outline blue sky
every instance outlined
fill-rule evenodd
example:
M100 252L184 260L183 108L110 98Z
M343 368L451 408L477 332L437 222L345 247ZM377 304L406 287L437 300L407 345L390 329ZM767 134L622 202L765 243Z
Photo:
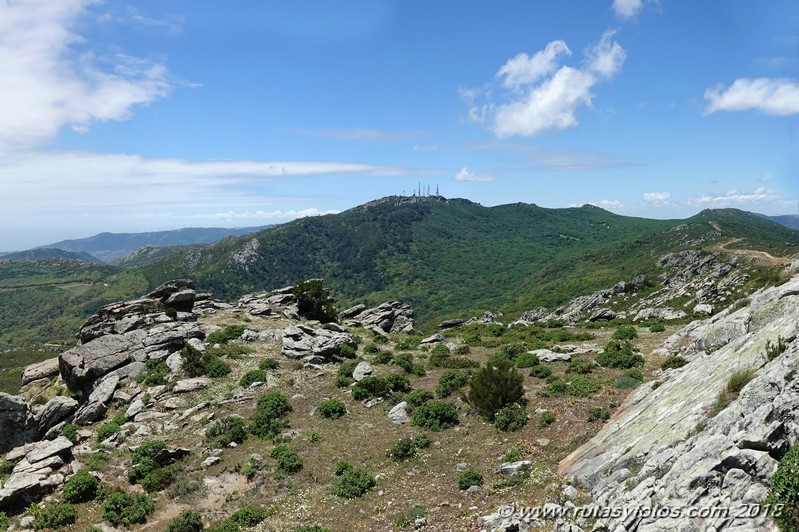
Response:
M620 214L661 218L689 216L705 208L733 207L771 214L796 213L799 196L799 0L748 1L606 0L424 2L413 0L279 0L226 3L176 1L0 0L0 182L5 200L0 211L0 250L20 249L107 231L147 231L192 226L245 226L284 222L299 216L341 211L381 196L409 193L420 183L449 197L465 197L486 205L524 201L552 208L592 203Z

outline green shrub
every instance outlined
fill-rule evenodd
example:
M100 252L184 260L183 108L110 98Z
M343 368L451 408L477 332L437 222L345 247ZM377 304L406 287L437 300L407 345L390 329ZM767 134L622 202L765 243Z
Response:
M80 426L73 423L69 423L62 428L61 434L67 438L73 443L78 443L78 436L77 431L80 430Z
M637 332L633 326L629 325L622 325L612 334L612 339L618 340L630 340L638 338Z
M514 403L497 411L494 417L494 424L497 429L506 432L513 432L525 426L528 419L526 409L517 403Z
M408 509L398 516L395 522L395 526L399 528L406 528L414 525L417 519L424 517L426 510L425 506L417 504L415 504L412 508Z
M395 373L391 373L383 377L387 385L392 392L407 392L411 390L411 386L410 382L408 378L405 374Z
M231 373L231 369L230 365L226 362L217 357L209 361L205 371L205 375L211 378L218 378L223 377Z
M289 474L295 473L303 467L303 462L301 457L294 451L284 444L279 444L272 449L270 456L277 460L279 469Z
M356 381L352 378L352 374L359 362L354 360L342 363L339 367L337 374L336 385L339 387L346 387L350 385Z
M288 421L286 417L292 408L287 398L279 392L274 391L266 394L260 397L257 403L256 408L250 419L249 432L257 436L274 438L284 429L288 427Z
M243 355L251 353L253 349L247 346L239 344L223 344L218 347L214 346L210 346L206 348L206 356L211 357L227 357L231 359L239 359Z
M447 397L460 388L468 384L471 377L470 373L457 370L447 370L440 376L436 389L436 393L439 398Z
M450 349L446 345L442 344L437 344L433 349L429 357L429 365L432 367L442 367L446 360L448 360L451 356Z
M623 374L617 378L614 382L614 387L618 389L633 389L638 387L642 382L642 381L634 378L627 374Z
M654 333L663 332L666 330L666 325L662 322L659 321L654 323L649 327L650 332Z
M611 340L606 345L604 350L596 359L597 363L605 367L612 368L622 368L627 369L635 367L640 367L644 365L644 360L642 356L635 353L635 349L629 341L625 340Z
M146 369L142 375L140 381L149 386L163 385L166 384L166 377L171 371L169 367L164 360L155 358L149 359L145 362Z
M530 353L525 352L518 355L515 359L515 364L517 368L529 368L534 367L539 365L540 363L538 356Z
M386 344L390 341L388 337L381 334L379 334L375 332L373 335L373 342L379 344Z
M172 307L166 307L164 310L164 314L168 317L174 320L177 318L178 313L177 309L176 309Z
M227 520L228 521L235 524L240 527L247 528L256 526L268 517L268 512L262 508L254 507L245 507L233 513Z
M518 443L513 445L505 455L504 454L503 460L507 462L514 462L519 461L525 456L529 453L529 449L526 444L522 443Z
M670 356L661 364L660 368L664 370L670 369L674 369L682 367L686 365L689 361L683 357L679 356Z
M624 376L643 382L645 377L641 371L637 369L630 369L626 371L625 371L623 375Z
M114 526L117 527L121 525L128 526L145 522L147 517L154 510L155 505L152 499L147 494L141 494L129 495L123 492L113 492L105 500L102 511L102 517Z
M540 365L532 367L530 372L530 376L538 378L545 379L552 375L552 370L547 366Z
M396 365L402 369L407 373L412 373L414 361L413 355L409 353L402 353L395 356L393 361Z
M248 387L256 382L267 382L267 375L265 371L260 369L255 369L247 372L243 375L239 381L239 385L243 387Z
M218 445L223 447L228 445L232 442L239 444L243 443L247 437L247 433L244 421L241 417L231 415L215 422L207 431L207 437L213 440Z
M587 374L592 372L593 368L593 364L583 359L573 359L569 364L566 370L566 373L581 374Z
M89 501L96 498L100 484L97 478L89 472L84 470L77 473L70 478L65 484L63 488L62 495L65 501L69 503L80 503Z
M556 416L552 412L546 411L540 415L538 424L539 428L544 428L550 425L556 420Z
M592 407L589 411L587 422L600 421L605 421L610 419L610 413L607 409L600 407Z
M401 351L407 351L416 349L421 343L421 339L414 337L406 337L400 341L395 344L395 349Z
M391 388L384 378L375 376L367 376L355 384L352 389L352 397L356 400L362 400L369 399L373 397L381 397L387 395Z
M377 484L375 478L363 469L355 467L343 461L336 467L335 474L340 477L337 481L334 487L334 494L342 498L353 499L361 496Z
M381 350L372 356L371 361L373 364L377 364L382 365L389 364L393 359L393 355L390 351Z
M577 375L570 378L568 394L578 397L586 397L591 394L595 393L601 389L601 383L597 380L591 377L583 375Z
M0 532L6 532L9 526L9 521L7 516L4 512L0 512Z
M258 368L264 371L279 369L280 365L278 361L273 358L268 357L263 359L259 362Z
M457 410L454 404L441 401L429 401L419 406L413 411L412 420L412 424L418 426L434 431L441 431L458 424L459 420Z
M333 322L337 321L338 314L333 304L334 301L329 291L323 287L323 280L308 280L297 285L294 290L294 295L297 301L298 313L305 318L313 320L317 320L323 323Z
M520 342L511 342L513 343L503 344L499 350L499 354L511 361L515 361L516 357L527 352L530 348L526 343Z
M183 512L176 518L172 520L167 528L167 532L198 532L202 531L204 527L201 515L197 512L192 510L187 510Z
M569 390L569 384L559 377L557 376L551 375L546 378L547 386L539 392L539 395L545 397L559 397L567 394Z
M357 350L354 346L347 344L342 344L340 347L340 355L345 358L354 359L357 355Z
M799 530L799 446L794 446L784 455L770 481L771 491L762 504L769 504L772 508L776 505L784 505L779 516L772 512L774 520L781 530L786 532Z
M388 454L394 461L402 461L417 455L417 449L427 448L430 444L430 440L426 436L422 435L414 438L403 438L393 445Z
M460 474L458 481L458 486L460 490L466 490L472 486L483 486L483 476L477 471L471 469L467 469Z
M330 399L328 400L322 401L319 407L319 412L322 417L330 419L337 419L346 414L346 407L344 403L335 399Z
M225 344L232 340L240 338L246 328L242 325L230 325L221 330L213 332L207 336L206 341L209 344Z
M490 421L494 418L495 413L502 408L513 403L521 401L524 395L523 382L523 376L513 367L508 363L497 366L488 365L480 369L472 379L469 386L468 400L472 407L481 415Z
M373 341L373 343L366 345L363 350L365 354L373 355L378 353L380 350L379 346L375 343Z
M34 516L34 520L31 526L36 530L47 529L58 529L73 524L77 519L77 509L71 504L49 503L44 509L37 509Z
M97 433L97 441L101 442L120 432L121 429L119 424L114 421L110 421L100 426Z
M430 391L421 389L411 392L404 396L403 400L406 401L411 409L413 409L428 401L434 399L434 395Z

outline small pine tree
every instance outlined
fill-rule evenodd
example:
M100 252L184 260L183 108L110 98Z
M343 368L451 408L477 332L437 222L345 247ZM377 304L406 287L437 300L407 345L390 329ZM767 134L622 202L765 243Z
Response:
M510 404L520 402L524 395L523 383L524 377L508 362L498 364L497 366L487 365L479 370L471 381L468 396L468 400L472 407L481 415L492 422L497 411Z
M331 295L329 290L323 287L323 281L319 279L305 281L297 285L294 290L294 295L297 301L298 311L301 316L310 319L318 320L324 323L333 322L337 321L338 315L336 309L333 304L334 300Z

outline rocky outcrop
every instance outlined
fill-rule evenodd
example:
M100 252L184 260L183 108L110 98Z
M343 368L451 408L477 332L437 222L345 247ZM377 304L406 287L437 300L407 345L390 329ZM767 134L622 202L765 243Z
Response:
M38 435L38 427L27 402L21 397L0 392L0 452L4 452L34 440Z
M74 472L70 465L73 459L71 451L73 444L69 439L62 436L51 441L47 440L14 448L5 458L16 463L9 478L5 481L0 489L0 508L9 508L15 505L23 505L37 500L63 484L67 475Z
M68 419L76 413L78 406L78 402L74 399L70 397L57 396L47 402L39 413L35 417L38 427L40 437L44 437L51 428Z
M54 357L45 361L29 365L23 371L21 377L21 384L24 386L34 381L42 379L49 379L59 374L59 365L58 358Z
M92 423L104 417L115 390L120 380L119 376L113 374L96 383L94 388L87 400L80 408L75 415L74 422L80 425Z
M84 392L91 388L95 382L113 371L121 378L131 377L145 369L142 363L151 358L165 358L182 347L190 338L204 338L204 333L195 322L195 316L190 311L194 301L193 283L186 280L178 280L163 284L144 298L105 305L81 327L79 334L80 342L77 346L61 354L58 359L60 374L71 390ZM165 312L168 308L176 309L171 317Z
M608 507L731 507L759 503L768 491L768 482L785 451L799 442L799 340L799 276L785 284L755 293L749 306L732 313L726 310L705 321L692 323L679 336L679 343L671 339L663 349L684 354L691 361L686 366L662 373L657 388L642 384L626 401L602 431L560 463L560 474L590 488L594 503ZM626 519L605 519L595 524L609 530L773 530L764 512L755 517L691 519L687 516L661 519L639 515ZM735 401L711 418L711 408L735 371L748 369L754 376ZM782 338L787 348L782 354L767 350Z
M633 320L636 321L656 319L663 320L670 320L681 319L687 315L684 311L667 307L658 307L656 308L649 308L641 309L635 316Z
M238 300L238 307L245 309L250 315L271 318L276 318L285 317L291 319L299 319L297 303L294 293L295 286L289 286L268 292L262 292L244 295Z
M388 301L376 307L362 310L348 318L345 323L351 326L376 327L388 334L399 333L411 334L414 330L414 324L413 311L409 305L398 301Z
M480 324L490 324L499 323L497 318L504 316L500 313L495 314L489 311L485 311L482 317L473 317L465 321L463 325Z
M328 323L317 328L304 324L293 325L288 327L283 331L282 348L282 354L290 359L301 360L313 364L319 364L331 361L340 355L341 347L346 344L355 347L355 342L352 335L339 326L333 323Z

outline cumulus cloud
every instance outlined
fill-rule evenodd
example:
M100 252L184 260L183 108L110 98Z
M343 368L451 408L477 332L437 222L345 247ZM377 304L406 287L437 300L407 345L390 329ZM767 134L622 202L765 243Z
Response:
M620 201L616 200L610 200L604 199L596 203L591 203L591 204L602 208L608 210L619 210L624 208L624 204Z
M578 126L577 110L582 106L591 107L593 98L592 89L597 83L611 79L620 71L626 58L626 52L613 38L616 32L606 31L598 42L588 48L584 53L584 63L581 67L560 66L560 60L572 53L564 41L554 41L532 56L522 53L507 61L495 75L495 80L501 80L500 102L478 102L483 98L488 101L493 89L491 85L481 89L461 89L461 96L469 107L468 116L473 122L488 126L497 137L503 138L516 135L523 136L533 136L548 132L568 129Z
M617 16L624 19L628 19L636 17L640 13L643 8L643 0L614 0L612 6L614 11Z
M0 6L0 86L0 99L3 103L3 116L0 122L0 150L31 147L52 139L62 127L68 126L78 131L86 131L93 123L128 119L134 106L148 104L168 94L174 85L165 66L157 62L121 54L101 59L80 47L84 42L76 30L97 0L27 0L23 2L3 2ZM103 70L98 67L100 60L111 66Z
M454 180L458 181L473 182L486 182L494 180L494 176L488 173L476 173L470 172L466 166L465 166L454 176Z
M515 87L536 82L541 78L552 73L558 67L558 61L561 56L571 56L571 51L563 40L558 40L549 43L544 49L529 57L526 53L520 53L511 59L497 71L496 78L502 78L502 84L507 87Z
M648 192L643 194L643 198L646 202L657 204L661 204L668 201L672 197L671 193L665 192Z
M723 84L707 89L704 94L704 98L709 102L704 114L709 114L719 111L734 111L757 110L767 114L782 116L799 114L799 82L791 79L781 78L739 78L727 89Z

